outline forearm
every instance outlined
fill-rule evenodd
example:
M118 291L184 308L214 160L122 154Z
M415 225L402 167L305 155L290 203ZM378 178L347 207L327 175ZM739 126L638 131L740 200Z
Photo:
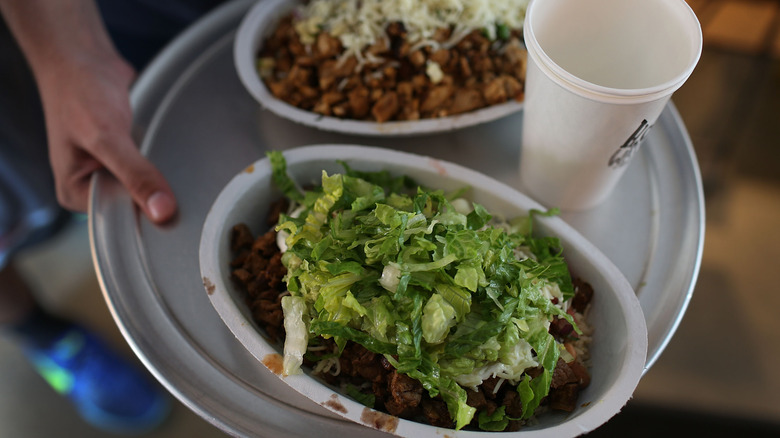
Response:
M50 69L51 65L78 61L83 56L102 59L109 63L122 62L113 45L102 22L99 11L93 0L0 0L0 8L8 25L26 56L36 77L40 81Z

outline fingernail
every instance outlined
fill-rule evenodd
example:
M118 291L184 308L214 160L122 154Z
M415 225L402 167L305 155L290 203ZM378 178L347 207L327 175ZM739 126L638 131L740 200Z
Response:
M153 221L158 222L166 220L172 216L175 210L175 203L172 197L165 192L161 191L157 191L150 196L147 200L147 208Z

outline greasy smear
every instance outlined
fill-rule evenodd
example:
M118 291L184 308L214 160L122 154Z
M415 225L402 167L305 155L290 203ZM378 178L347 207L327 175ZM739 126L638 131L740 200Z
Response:
M203 277L203 283L207 291L208 296L213 294L215 290L215 286L207 277Z
M331 395L331 399L323 403L323 407L324 406L341 413L346 414L347 410L341 403L338 399L338 396L335 394Z
M250 165L243 171L250 174L254 172L254 165Z
M361 421L368 426L380 430L392 433L396 430L399 421L398 417L392 416L381 412L375 411L369 408L364 408L364 409L361 415Z
M445 176L449 175L445 167L437 160L433 159L429 159L428 161L431 167L435 169L439 175Z
M272 372L277 375L281 375L283 370L283 357L276 353L266 355L261 362Z

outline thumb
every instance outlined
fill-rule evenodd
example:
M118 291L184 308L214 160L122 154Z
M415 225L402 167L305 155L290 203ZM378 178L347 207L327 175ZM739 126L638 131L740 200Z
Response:
M168 183L160 171L142 155L130 138L116 142L113 146L105 149L112 152L100 157L105 166L120 182L128 191L134 201L144 213L152 222L160 224L169 220L175 215L177 208L175 197Z

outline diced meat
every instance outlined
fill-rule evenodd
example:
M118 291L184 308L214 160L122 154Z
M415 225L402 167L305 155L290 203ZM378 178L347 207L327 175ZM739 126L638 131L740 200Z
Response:
M454 92L454 88L449 85L442 85L433 87L422 102L420 110L423 112L432 112L446 102Z
M250 229L244 224L236 224L231 235L231 248L237 249L241 253L231 261L231 279L246 292L246 300L254 319L263 326L272 340L280 340L284 337L283 320L283 313L281 307L281 297L286 288L283 279L287 271L281 261L281 255L276 244L276 232L272 229L257 238L253 238ZM280 203L278 207L272 207L271 215L279 216L277 209L282 208Z
M499 383L502 380L494 376L491 377L483 381L482 386L483 394L489 399L495 399L497 391L496 392L496 387Z
M295 88L299 88L304 86L308 86L310 82L311 70L307 68L303 67L299 65L294 65L291 70L289 74L287 80L290 85Z
M460 71L461 75L465 78L468 78L472 76L472 70L466 58L460 58L459 63Z
M495 104L505 102L507 98L506 90L504 86L504 81L502 77L497 77L491 81L485 86L484 93L484 97L486 101L490 104Z
M254 238L250 229L246 224L237 224L232 228L231 245L231 251L234 253L238 253L251 247L254 241Z
M517 99L519 95L522 98L523 90L523 86L518 80L513 77L509 76L503 76L504 80L504 85L506 93L508 97Z
M507 391L501 404L506 407L505 411L508 416L514 418L520 418L523 414L521 397L517 391Z
M341 93L333 91L322 94L321 100L324 104L331 106L344 100L345 96Z
M369 92L367 88L361 86L350 91L348 95L349 106L353 116L356 118L361 119L367 115L369 111L370 100L369 99Z
M573 282L575 294L571 302L571 307L580 313L584 313L586 308L590 303L593 297L594 292L591 285L579 279L574 278Z
M512 99L522 100L526 61L525 50L519 40L520 34L514 30L509 41L490 41L478 30L463 37L452 47L452 28L436 29L429 45L414 46L407 39L407 30L401 22L388 23L383 36L363 49L359 56L345 56L341 40L321 31L309 46L302 43L293 25L293 15L283 18L258 53L258 58L274 60L261 66L262 78L273 96L299 108L330 116L380 122L440 117L468 112ZM324 95L335 92L344 95L343 99L335 100ZM406 83L412 84L402 91L399 86ZM430 71L431 62L440 68ZM351 95L354 89L367 89ZM391 97L392 92L400 93L398 98ZM475 90L483 94L478 98Z
M351 362L351 367L355 374L360 376L369 381L380 380L384 374L384 370L378 360L377 355L358 344L351 344L352 354L347 354L346 356Z
M343 50L340 42L338 39L331 36L325 32L321 32L317 35L316 44L316 54L319 59L325 59L333 57L337 55Z
M397 93L394 91L389 91L391 92L384 93L374 105L371 110L371 112L377 122L384 122L390 120L398 111L400 107Z
M494 401L487 398L484 392L480 387L476 391L469 389L466 390L467 396L467 404L472 407L476 408L478 411L483 410L488 415L492 415L498 407Z
M388 38L381 37L372 45L367 49L367 52L373 55L378 56L385 54L390 50L390 46Z
M429 399L422 402L422 411L424 416L428 423L434 426L449 428L452 428L454 424L448 410L445 402L435 399Z
M443 67L447 65L450 59L451 54L449 50L439 49L434 52L430 57L431 61L436 63Z
M519 40L513 37L505 47L505 55L508 61L511 63L519 65L525 65L527 58L527 51L523 49L521 44Z
M549 332L558 340L565 338L574 333L573 326L566 319L555 316L550 324Z
M468 389L466 390L467 398L467 403L468 405L477 409L481 409L487 405L487 400L484 394L481 390L476 390Z
M587 387L589 384L591 379L590 374L587 369L578 359L568 364L577 379L577 383L581 389Z
M276 244L276 231L270 230L256 239L255 240L252 245L252 251L262 255L266 258L272 257L274 255L278 252L278 248Z
M549 393L549 403L551 408L568 412L572 412L576 407L579 394L579 390L576 384L570 383L572 384L567 384Z
M420 50L416 50L410 54L409 59L412 65L419 68L423 66L425 64L426 60L425 54Z
M450 112L453 114L458 114L470 111L484 106L484 100L480 92L474 89L458 89L455 93L454 100Z
M558 388L570 383L578 383L579 379L569 365L563 359L559 358L553 373L552 379L551 388Z
M389 374L388 384L390 396L396 406L403 406L405 410L411 408L416 408L420 403L422 399L423 388L420 382L403 374L394 371Z
M318 83L320 90L325 91L330 89L335 85L338 78L337 75L337 67L336 69L337 61L335 60L325 60L321 65L319 69L318 79Z

